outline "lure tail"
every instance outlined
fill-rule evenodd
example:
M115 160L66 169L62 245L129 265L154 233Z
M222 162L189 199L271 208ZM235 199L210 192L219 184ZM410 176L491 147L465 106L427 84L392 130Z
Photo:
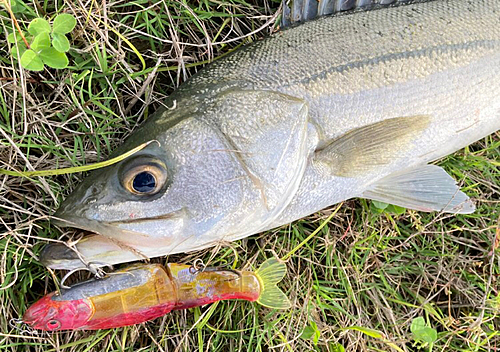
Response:
M291 304L287 297L277 286L277 285L283 278L286 273L286 265L274 258L272 258L265 261L255 273L255 276L259 279L261 286L261 291L257 302L266 307L274 309L287 309L291 307Z

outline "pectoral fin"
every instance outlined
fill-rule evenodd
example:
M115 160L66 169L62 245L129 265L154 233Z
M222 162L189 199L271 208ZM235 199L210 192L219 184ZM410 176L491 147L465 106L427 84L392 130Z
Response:
M389 119L353 130L340 137L332 142L323 149L316 152L315 161L328 169L331 174L344 177L353 177L364 176L377 168L388 164L403 153L413 140L420 135L425 128L429 125L430 117L426 115L417 115L419 116L401 117Z
M467 195L460 191L454 179L450 176L440 167L433 165L427 165L409 169L390 175L377 182L368 190L363 193L363 197L388 203L416 210L429 212L432 211L439 211L450 213L468 214L473 213L475 209L474 205Z

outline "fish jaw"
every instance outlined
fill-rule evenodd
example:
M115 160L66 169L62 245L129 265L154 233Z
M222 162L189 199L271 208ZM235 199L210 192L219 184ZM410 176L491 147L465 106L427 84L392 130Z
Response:
M243 213L254 204L251 199L258 199L258 192L247 188L249 182L242 180L243 172L240 164L227 144L218 131L205 123L187 118L161 135L154 134L158 128L147 124L141 129L145 138L157 138L162 148L153 143L133 157L110 167L92 172L62 204L54 216L58 224L87 230L96 234L81 240L75 246L78 255L69 251L60 244L48 246L41 256L42 263L52 268L69 269L86 266L76 257L80 257L86 262L95 262L99 266L126 262L200 248L201 244L215 241L209 232L221 231L221 227L231 227L225 215L232 215L237 208ZM161 160L167 167L167 182L159 193L143 196L130 194L121 181L123 171L136 162L135 158L142 160ZM121 148L128 150L144 140L132 138L132 142Z
M159 230L155 231L154 227L149 227L151 234L135 231L133 225L141 225L141 221L125 223L116 222L110 223L97 221L61 213L56 213L57 217L54 223L60 226L71 227L95 233L84 237L78 241L71 247L62 243L52 243L45 246L39 256L39 260L43 265L53 269L70 270L80 268L99 267L137 260L149 259L152 250L153 252L158 246L176 248L175 240L183 241L182 233L184 220L181 216L156 224ZM154 225L152 220L146 220L150 225ZM119 226L126 226L129 228L123 228Z

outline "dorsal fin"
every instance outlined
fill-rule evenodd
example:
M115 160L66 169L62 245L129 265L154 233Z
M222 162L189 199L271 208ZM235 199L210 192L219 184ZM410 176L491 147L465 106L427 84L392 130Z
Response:
M291 0L288 2L284 0L283 7L282 26L286 27L296 23L311 20L321 16L342 13L342 14L363 11L369 11L389 7L400 6L420 2L437 1L435 0Z

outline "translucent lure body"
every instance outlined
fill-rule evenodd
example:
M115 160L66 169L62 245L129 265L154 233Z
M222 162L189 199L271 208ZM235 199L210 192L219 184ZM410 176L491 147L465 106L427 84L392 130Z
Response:
M267 260L256 272L207 268L199 271L188 265L169 264L165 267L158 264L138 265L110 274L103 279L86 281L60 293L54 292L45 296L29 308L22 319L33 328L51 331L58 330L90 330L120 327L144 322L161 316L171 311L199 306L221 300L238 299L257 302L270 308L285 309L290 306L288 299L276 286L286 272L286 266L275 259Z

